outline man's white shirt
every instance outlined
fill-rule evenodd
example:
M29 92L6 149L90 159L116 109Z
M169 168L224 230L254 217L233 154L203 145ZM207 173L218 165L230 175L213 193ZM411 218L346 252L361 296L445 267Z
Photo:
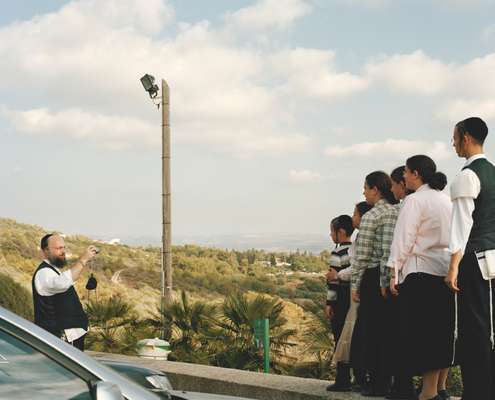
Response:
M451 198L453 203L452 222L451 234L449 248L450 252L455 253L459 251L464 253L473 224L472 214L475 207L474 201L479 195L481 188L480 180L473 170L465 168L456 177L450 187ZM477 159L487 158L484 154L477 154L467 159L464 167L468 166Z
M51 266L61 274L59 276L56 272L49 268L44 268L37 272L34 279L34 285L39 295L44 296L52 296L67 291L74 284L70 269L62 272L56 267L51 264L48 260L42 260ZM64 332L67 342L71 343L84 335L88 332L81 328L72 328L64 330Z

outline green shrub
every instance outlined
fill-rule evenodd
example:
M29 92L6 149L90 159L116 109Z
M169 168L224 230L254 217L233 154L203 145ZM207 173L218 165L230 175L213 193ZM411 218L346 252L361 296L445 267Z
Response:
M26 289L8 276L0 273L0 306L1 306L29 320L33 320L33 311L32 294Z

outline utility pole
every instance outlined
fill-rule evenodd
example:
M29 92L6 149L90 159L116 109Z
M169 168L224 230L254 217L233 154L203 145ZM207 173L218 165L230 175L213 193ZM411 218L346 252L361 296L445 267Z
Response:
M158 98L159 87L154 83L155 79L152 75L145 74L140 80L145 90L149 95L153 103L158 107L162 106L162 239L160 280L161 286L160 304L162 315L164 310L164 306L172 301L172 261L171 218L171 196L170 151L171 147L170 140L170 90L166 81L162 79L162 96Z
M162 291L161 296L162 309L164 304L169 304L172 299L172 274L171 219L171 194L170 151L171 147L170 142L170 92L168 84L162 78L162 228L161 287Z

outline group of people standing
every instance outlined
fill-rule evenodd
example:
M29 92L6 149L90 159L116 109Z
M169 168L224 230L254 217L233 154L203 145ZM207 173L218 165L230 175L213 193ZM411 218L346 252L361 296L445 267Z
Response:
M414 155L389 175L382 171L375 171L365 176L363 193L366 201L356 204L353 216L341 215L331 221L330 232L336 247L332 252L327 277L327 297L325 312L331 323L336 345L333 360L336 365L336 382L328 387L329 391L351 391L351 368L358 388L365 396L385 396L390 399L440 400L449 398L446 386L449 368L460 364L463 384L463 400L495 400L495 358L494 317L492 280L495 276L495 167L484 156L483 144L488 133L487 125L480 118L472 117L457 123L454 129L452 143L458 156L467 159L464 167L450 186L450 197L443 191L447 184L447 177L437 170L435 162L426 155ZM418 394L413 384L413 376L422 376L422 385ZM353 244L351 237L355 229L358 233Z

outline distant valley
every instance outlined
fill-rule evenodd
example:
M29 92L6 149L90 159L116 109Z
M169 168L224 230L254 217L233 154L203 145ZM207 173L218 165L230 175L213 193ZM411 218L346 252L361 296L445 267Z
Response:
M328 236L321 234L297 234L263 233L261 234L217 235L177 235L173 236L173 245L179 245L192 244L203 246L225 249L247 250L252 248L262 250L269 252L288 252L305 251L313 254L317 254L325 250L329 249L331 245ZM122 242L130 245L141 246L150 245L159 246L161 242L161 238L152 236L130 237L121 237Z

